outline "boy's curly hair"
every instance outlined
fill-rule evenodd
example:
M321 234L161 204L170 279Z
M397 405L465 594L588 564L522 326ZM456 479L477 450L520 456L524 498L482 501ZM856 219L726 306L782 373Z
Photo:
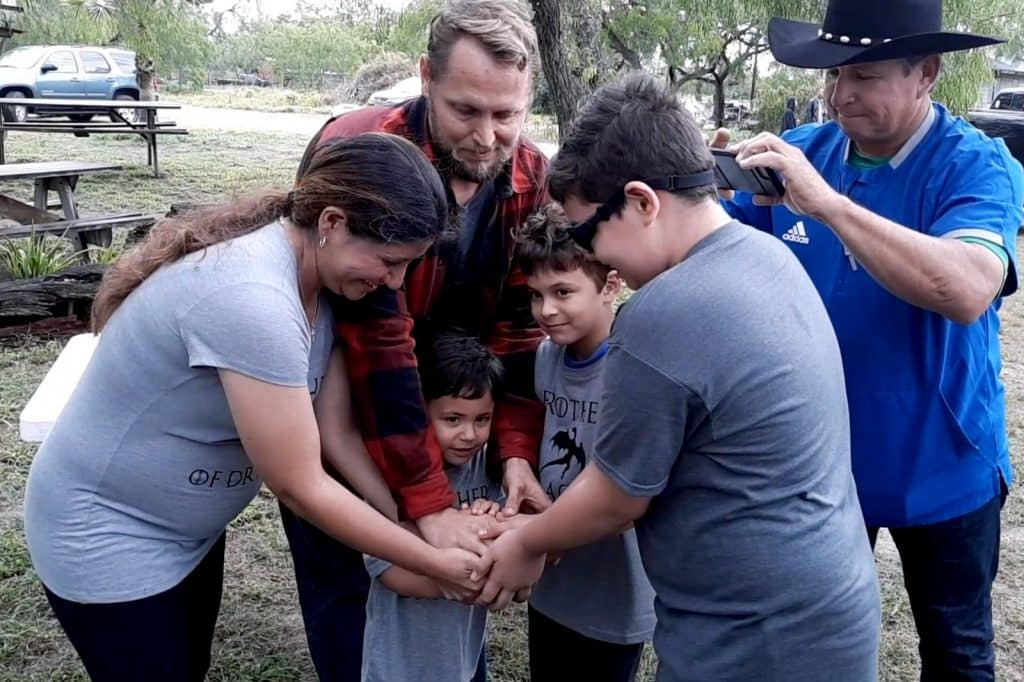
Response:
M526 276L530 276L539 271L567 272L580 268L592 279L599 291L604 288L611 268L597 260L573 241L567 232L571 225L561 206L550 202L530 216L524 225L515 232L515 260Z

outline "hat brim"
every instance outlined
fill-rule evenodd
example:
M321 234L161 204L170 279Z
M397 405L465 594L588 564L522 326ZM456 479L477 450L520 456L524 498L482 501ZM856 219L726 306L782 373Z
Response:
M858 44L844 44L821 39L818 32L820 27L815 24L776 17L770 20L768 26L768 42L772 55L777 61L793 67L826 69L841 66L966 50L1006 42L1002 39L969 33L941 32L919 34L894 38L888 42L879 42L866 46Z

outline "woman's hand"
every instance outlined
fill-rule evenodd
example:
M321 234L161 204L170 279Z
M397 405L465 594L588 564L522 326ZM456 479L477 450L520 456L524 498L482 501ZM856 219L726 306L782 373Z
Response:
M487 576L483 569L485 565L477 554L458 548L434 549L433 570L431 577L434 578L446 599L470 603L474 602L483 586Z

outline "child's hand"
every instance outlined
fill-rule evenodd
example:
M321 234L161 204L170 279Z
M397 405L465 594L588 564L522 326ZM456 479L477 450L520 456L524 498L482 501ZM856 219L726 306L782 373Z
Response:
M513 516L509 516L502 512L495 516L499 523L498 528L503 532L518 529L522 527L538 516L535 514L518 514ZM556 566L561 560L562 554L548 554L546 562L546 566Z
M476 516L483 515L487 515L495 517L501 509L501 504L484 498L474 500L471 505L464 503L460 506L462 510L469 510L471 514Z
M521 513L513 515L508 515L503 511L495 517L502 532L509 530L517 529L522 527L537 517L537 514L533 514Z
M479 591L470 593L458 585L442 580L435 579L434 582L445 600L458 602L463 604L470 605L475 604Z
M476 602L481 605L488 605L491 611L503 610L515 597L524 598L528 597L527 589L533 586L539 579L543 571L545 560L544 554L535 554L526 549L519 539L520 533L514 531L504 533L490 545L487 553L483 558L484 568L490 570L486 583Z

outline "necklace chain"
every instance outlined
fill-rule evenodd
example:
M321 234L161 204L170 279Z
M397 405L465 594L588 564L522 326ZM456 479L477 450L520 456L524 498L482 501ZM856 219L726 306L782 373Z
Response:
M320 302L320 298L319 291L316 298L312 321L306 313L305 293L302 281L301 265L304 255L305 245L303 242L302 252L299 256L297 264L297 281L300 298L300 302L303 312L303 316L307 323L311 338L311 340L315 340L316 336L316 324L318 319Z

